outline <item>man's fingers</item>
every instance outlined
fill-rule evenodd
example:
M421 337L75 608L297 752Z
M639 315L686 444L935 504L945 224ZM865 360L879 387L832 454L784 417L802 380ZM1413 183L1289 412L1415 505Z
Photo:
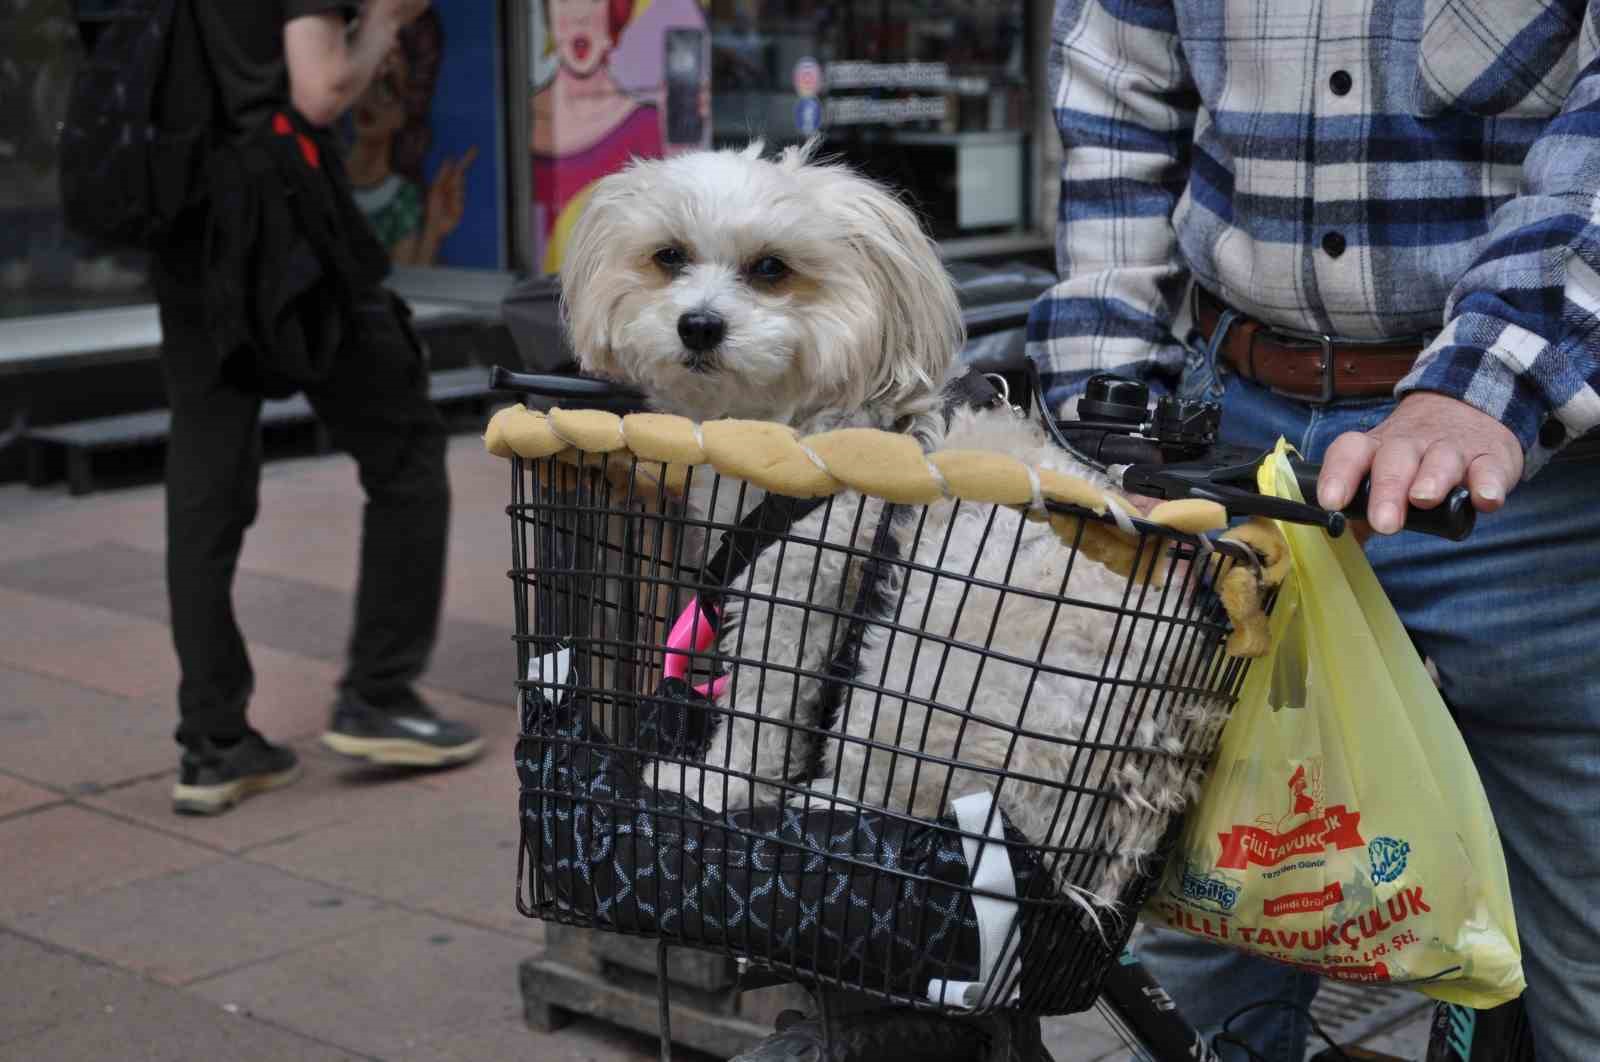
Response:
M1503 505L1511 483L1515 479L1512 470L1506 468L1503 460L1494 454L1481 454L1472 461L1467 469L1466 481L1472 496L1474 507L1481 512L1494 512Z
M1363 475L1369 472L1371 485L1366 516L1375 533L1393 534L1403 527L1408 501L1420 508L1437 507L1453 488L1465 481L1478 511L1489 512L1499 508L1522 476L1522 454L1514 434L1493 417L1456 398L1432 392L1414 392L1402 399L1380 426L1364 436L1348 433L1337 438L1326 454L1319 482L1319 501L1326 508L1346 508Z
M1419 508L1428 509L1436 507L1450 490L1465 480L1466 472L1466 459L1455 445L1436 441L1426 451L1410 488L1408 497L1411 503Z
M1389 438L1380 445L1372 461L1371 486L1367 511L1368 521L1379 535L1397 533L1403 525L1411 487L1419 467L1421 455L1417 446L1408 440Z
M1362 433L1350 432L1338 437L1329 447L1325 455L1318 483L1318 502L1324 509L1341 510L1347 506L1370 467L1378 446L1378 441Z

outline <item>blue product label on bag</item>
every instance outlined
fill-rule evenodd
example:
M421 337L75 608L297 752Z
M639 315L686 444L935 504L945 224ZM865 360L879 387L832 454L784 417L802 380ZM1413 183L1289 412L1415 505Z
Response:
M1376 837L1368 844L1368 851L1372 866L1372 877L1375 884L1385 884L1398 880L1405 870L1410 849L1409 842L1388 837Z
M1221 912L1229 912L1236 906L1242 883L1224 877L1207 875L1197 871L1190 865L1186 865L1181 878L1181 891L1184 899L1200 906Z

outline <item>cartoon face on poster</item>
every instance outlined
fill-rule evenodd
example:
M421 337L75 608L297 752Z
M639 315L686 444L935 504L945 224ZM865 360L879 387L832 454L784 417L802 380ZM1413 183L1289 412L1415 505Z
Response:
M356 101L348 120L349 153L347 163L357 200L396 265L495 268L502 266L501 208L497 180L496 58L499 48L492 2L435 7L402 29L367 91Z
M535 261L546 273L559 269L570 233L596 181L638 157L658 157L710 145L709 38L705 16L698 0L530 0L533 60L529 102L532 137L533 214Z

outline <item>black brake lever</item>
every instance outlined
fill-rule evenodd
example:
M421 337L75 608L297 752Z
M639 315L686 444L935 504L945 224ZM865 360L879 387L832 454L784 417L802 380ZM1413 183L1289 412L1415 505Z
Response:
M1170 500L1192 498L1217 501L1234 514L1260 516L1323 527L1333 538L1343 534L1349 519L1365 519L1371 479L1364 480L1348 507L1338 513L1309 504L1292 502L1259 494L1256 486L1259 467L1269 455L1231 444L1214 444L1204 459L1131 465L1123 473L1124 490ZM1435 509L1408 508L1404 529L1460 542L1472 532L1476 517L1467 488L1457 486ZM1315 498L1319 466L1293 458L1290 462L1303 496Z
M1315 506L1260 494L1256 487L1256 473L1267 455L1242 447L1215 443L1205 459L1156 464L1132 464L1123 471L1122 484L1125 491L1169 500L1188 499L1212 500L1222 505L1233 515L1260 516L1323 528L1332 537L1343 535L1348 522L1345 513L1325 510Z

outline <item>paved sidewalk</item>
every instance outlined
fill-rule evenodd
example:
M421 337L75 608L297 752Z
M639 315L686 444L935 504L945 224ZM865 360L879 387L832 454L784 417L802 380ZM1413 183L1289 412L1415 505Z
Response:
M352 463L338 456L268 464L259 518L246 543L235 598L258 675L252 719L271 739L293 743L306 765L302 781L215 819L175 818L168 805L178 752L172 741L176 668L166 626L161 489L139 487L81 498L0 485L0 977L0 1059L536 1059L542 1062L654 1059L651 1041L583 1020L556 1034L535 1034L522 1019L516 964L539 948L541 928L515 911L516 782L510 759L514 738L505 466L483 454L475 437L457 437L449 455L455 501L445 626L425 692L440 709L482 726L490 747L481 762L451 772L425 774L352 768L317 746L342 658L359 533L360 495ZM1051 1044L1061 1062L1116 1057L1116 1042L1100 1018L1090 1015L1051 1022Z

